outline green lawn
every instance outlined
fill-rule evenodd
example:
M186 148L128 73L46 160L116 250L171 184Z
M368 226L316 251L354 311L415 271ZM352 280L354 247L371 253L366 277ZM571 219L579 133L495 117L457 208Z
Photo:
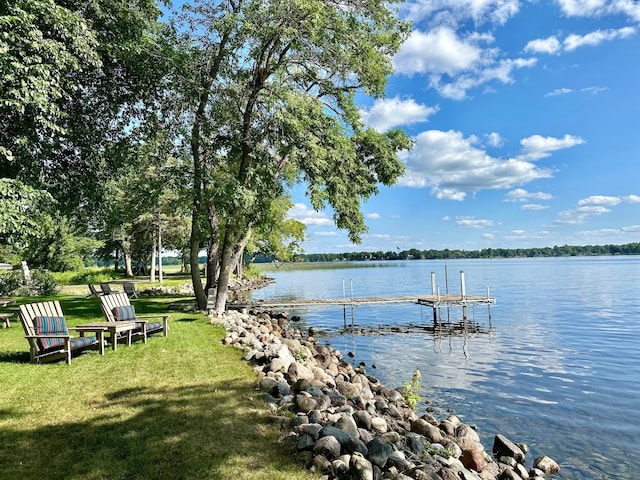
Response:
M279 432L269 422L268 416L255 391L256 377L237 349L220 345L225 330L218 326L211 326L203 314L171 312L169 336L153 335L146 344L137 341L131 347L121 344L116 352L108 348L103 357L92 351L75 356L70 366L63 361L39 365L29 363L28 347L19 321L14 317L11 328L0 330L0 479L261 479L306 479L315 477L291 460L291 454L283 450L278 438ZM69 326L102 319L98 298L58 295ZM146 298L134 300L137 312L144 313L166 311L169 303L186 299L177 297Z

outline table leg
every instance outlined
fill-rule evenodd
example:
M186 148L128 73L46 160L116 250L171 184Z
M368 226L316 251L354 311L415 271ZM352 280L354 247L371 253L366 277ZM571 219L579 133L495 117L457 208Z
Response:
M113 328L110 333L111 333L110 338L111 336L112 350L115 351L116 351L118 342L117 341L117 335L116 330L117 329Z
M101 330L96 332L96 334L99 344L99 349L100 355L104 355L104 332ZM81 331L81 337L82 335L83 331L82 333Z

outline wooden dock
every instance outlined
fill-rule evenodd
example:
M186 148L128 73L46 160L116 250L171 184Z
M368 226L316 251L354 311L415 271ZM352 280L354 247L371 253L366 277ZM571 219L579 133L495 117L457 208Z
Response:
M335 305L356 307L360 305L371 304L394 303L402 303L409 302L436 308L451 306L468 306L476 304L495 304L495 298L490 297L465 295L463 298L460 294L446 294L444 295L436 295L373 297L337 298L329 299L289 299L262 301L258 301L246 306L253 307L275 308L281 307L324 306L331 306Z
M250 305L242 305L242 307L283 308L339 305L343 307L346 320L346 308L351 307L353 316L353 309L358 306L368 304L398 303L409 302L433 308L433 318L436 323L442 319L442 308L449 310L452 307L462 307L462 320L468 320L468 306L487 305L489 318L491 320L491 305L496 303L495 298L490 297L488 287L486 296L467 295L464 271L460 271L460 278L461 292L454 294L448 293L448 280L445 285L447 293L441 294L435 279L435 273L431 272L431 295L393 296L367 297L353 297L353 291L351 287L351 297L346 297L346 290L343 279L343 297L327 299L296 299L264 301L259 301Z

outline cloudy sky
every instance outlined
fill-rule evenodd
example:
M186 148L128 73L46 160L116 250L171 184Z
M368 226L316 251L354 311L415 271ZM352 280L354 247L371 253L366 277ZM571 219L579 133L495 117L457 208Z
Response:
M295 204L289 215L306 223L308 240L303 244L306 253L419 249L463 249L537 247L558 245L617 244L640 241L640 1L634 0L519 0L415 0L404 3L400 14L413 22L413 32L394 59L395 74L388 81L386 100L363 100L361 106L364 122L380 131L401 127L415 140L415 149L402 155L407 171L396 186L386 189L363 205L369 230L360 245L351 245L346 234L333 226L330 212L313 212L302 191L293 192Z

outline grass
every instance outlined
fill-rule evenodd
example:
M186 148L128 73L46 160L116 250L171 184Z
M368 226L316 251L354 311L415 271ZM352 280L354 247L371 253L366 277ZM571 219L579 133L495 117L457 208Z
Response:
M315 478L312 474L292 461L291 453L284 450L278 439L279 432L272 424L254 388L257 379L250 366L243 361L239 350L221 345L224 332L222 327L210 325L203 314L171 312L169 336L153 335L146 344L137 341L130 348L123 344L115 352L108 348L103 357L93 350L75 356L70 366L63 361L38 365L29 363L28 345L18 320L14 317L11 328L0 331L0 479L193 479L274 480ZM102 319L98 299L80 296L58 295L69 326ZM146 297L134 301L137 311L144 313L166 311L170 301L185 301L184 297ZM20 299L19 304L44 299Z

